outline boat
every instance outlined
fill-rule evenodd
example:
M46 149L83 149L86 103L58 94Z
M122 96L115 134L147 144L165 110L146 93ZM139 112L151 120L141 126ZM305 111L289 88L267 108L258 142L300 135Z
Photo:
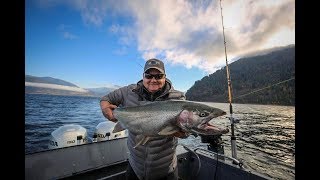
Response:
M48 150L27 154L25 156L25 180L31 180L40 179L44 180L61 179L81 179L118 180L125 179L125 175L128 162L128 158L129 152L127 146L127 135L126 130L117 135L112 133L114 123L106 121L98 125L92 138L88 138L85 128L75 124L65 125L52 132L49 139ZM243 163L232 157L213 151L208 148L192 148L182 144L178 144L177 148L178 170L179 180L204 180L215 179L224 180L228 179L251 180L267 180L271 178L244 168Z

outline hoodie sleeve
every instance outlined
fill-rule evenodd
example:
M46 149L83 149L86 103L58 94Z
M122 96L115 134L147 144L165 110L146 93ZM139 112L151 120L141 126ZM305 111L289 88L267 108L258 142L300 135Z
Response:
M124 92L127 88L127 86L120 88L113 91L102 97L101 96L100 102L103 101L108 101L108 102L117 106L118 106L123 103L123 98L124 100L123 94L123 90Z

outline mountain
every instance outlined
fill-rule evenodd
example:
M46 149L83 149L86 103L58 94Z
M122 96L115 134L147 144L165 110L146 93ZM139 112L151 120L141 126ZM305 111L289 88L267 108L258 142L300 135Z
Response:
M76 85L69 82L63 80L50 77L38 77L29 75L25 75L25 82L41 83L54 84L66 86L77 87Z
M252 54L248 57L244 57L230 64L229 65L232 89L233 101L235 103L265 104L282 105L286 105L295 106L295 45L292 45L284 47L266 50L259 54ZM228 102L228 88L227 83L226 66L214 73L204 77L196 82L186 93L187 100L215 102Z
M74 84L63 80L50 77L38 77L29 75L25 75L25 93L28 94L45 94L54 95L75 96L83 96L100 97L120 87L120 86L103 87L99 88L81 88Z

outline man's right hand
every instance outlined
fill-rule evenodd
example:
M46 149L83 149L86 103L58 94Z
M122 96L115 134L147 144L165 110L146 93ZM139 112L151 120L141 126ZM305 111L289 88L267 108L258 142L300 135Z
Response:
M117 109L117 106L112 104L107 101L101 101L100 103L100 107L104 116L105 117L111 121L116 122L118 121L114 118L112 110L113 111L116 107Z

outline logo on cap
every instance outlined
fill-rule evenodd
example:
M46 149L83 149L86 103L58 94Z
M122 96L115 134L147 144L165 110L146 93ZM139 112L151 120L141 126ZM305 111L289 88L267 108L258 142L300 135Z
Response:
M160 62L154 60L150 60L148 63L148 65L158 65L156 64L160 65Z

